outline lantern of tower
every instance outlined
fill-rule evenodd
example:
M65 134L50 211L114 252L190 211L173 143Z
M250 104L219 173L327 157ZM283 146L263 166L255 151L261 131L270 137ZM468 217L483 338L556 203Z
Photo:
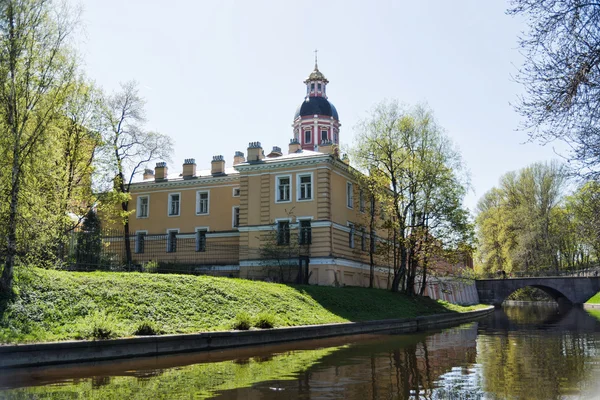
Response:
M329 82L323 74L319 71L316 56L314 69L304 82L306 85L306 95L304 100L298 107L295 114L293 126L294 133L294 137L300 144L303 149L319 151L319 147L324 146L339 145L339 129L341 125L339 119L337 111L333 104L328 100L327 93L327 85Z

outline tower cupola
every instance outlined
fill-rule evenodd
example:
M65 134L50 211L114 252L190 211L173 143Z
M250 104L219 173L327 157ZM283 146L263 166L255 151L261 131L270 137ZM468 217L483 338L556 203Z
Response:
M315 49L315 64L314 69L304 82L306 86L306 95L304 100L298 107L295 114L293 126L294 130L294 139L298 141L303 149L318 151L321 145L330 147L339 145L339 131L340 125L337 110L327 97L327 85L329 82L319 68Z

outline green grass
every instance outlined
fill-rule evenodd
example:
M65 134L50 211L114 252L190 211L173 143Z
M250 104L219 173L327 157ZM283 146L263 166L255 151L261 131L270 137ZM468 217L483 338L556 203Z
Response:
M16 297L9 302L0 303L0 343L18 343L99 338L98 327L110 337L132 337L141 323L152 323L163 333L188 333L230 329L238 313L248 313L253 319L263 312L272 315L276 326L289 326L410 317L435 313L467 311L478 307L462 307L422 298L413 298L383 290L349 287L343 288L287 285L247 280L202 276L99 272L81 273L28 268L17 273Z
M591 304L600 304L600 292L599 292L587 301L586 303Z

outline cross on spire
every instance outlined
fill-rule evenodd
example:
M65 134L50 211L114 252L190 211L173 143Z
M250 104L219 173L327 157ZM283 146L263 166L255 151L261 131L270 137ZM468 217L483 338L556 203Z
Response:
M317 58L318 49L316 49L314 50L315 56L315 70L317 70L318 69Z

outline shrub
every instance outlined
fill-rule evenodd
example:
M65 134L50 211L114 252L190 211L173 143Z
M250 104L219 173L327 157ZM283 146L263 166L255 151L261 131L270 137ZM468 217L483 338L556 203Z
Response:
M232 325L232 328L236 330L246 330L250 329L251 325L251 318L249 314L245 312L241 312L236 315L236 316Z
M162 330L152 321L142 321L137 327L133 333L133 335L138 336L143 336L158 335L162 333Z
M264 312L257 315L254 325L254 326L258 328L265 329L269 329L274 327L275 323L275 319L273 315L269 313Z
M107 315L103 313L96 313L92 318L91 329L89 334L93 339L97 339L102 340L114 338L118 336L118 333L116 327L116 321L114 318Z
M158 271L159 265L157 261L148 261L143 265L142 270L144 272L151 273L155 273Z

